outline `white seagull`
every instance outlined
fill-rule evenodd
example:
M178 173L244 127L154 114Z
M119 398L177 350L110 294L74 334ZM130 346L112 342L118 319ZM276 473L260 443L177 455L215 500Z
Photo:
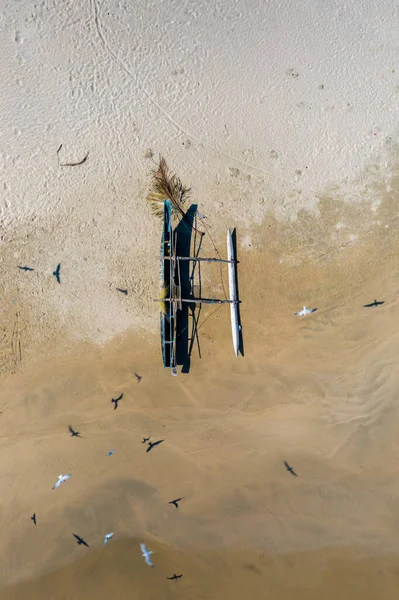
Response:
M104 540L104 545L112 538L113 534L113 532L106 534Z
M59 475L58 480L52 488L54 491L54 489L59 487L62 483L71 477L71 474L66 474L68 475Z
M150 566L153 566L153 564L150 556L153 552L147 549L144 543L140 543L140 548L142 552L142 556L145 558L145 562Z
M317 310L316 308L311 309L306 307L307 306L303 306L302 310L293 314L296 316L305 316L309 314L311 314Z

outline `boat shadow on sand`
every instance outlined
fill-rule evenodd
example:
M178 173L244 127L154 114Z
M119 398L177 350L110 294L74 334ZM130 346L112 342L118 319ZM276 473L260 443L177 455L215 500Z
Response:
M176 362L181 368L181 373L189 373L192 353L196 348L201 359L201 351L198 333L198 324L202 308L200 304L185 302L176 315ZM187 257L191 256L191 249L194 248L194 257L198 257L202 250L203 236L196 229L194 225L197 208L197 204L192 204L186 213L185 217L179 222L174 231L176 235L176 256ZM180 266L180 274L181 296L188 299L194 295L194 279L196 275L199 286L196 291L201 295L201 262L181 261ZM241 327L240 311L238 303L238 322L240 326L239 339L239 352L244 356L244 350ZM234 255L237 259L236 231L234 230L232 237L234 251ZM237 264L235 265L237 283ZM237 292L239 297L238 283Z

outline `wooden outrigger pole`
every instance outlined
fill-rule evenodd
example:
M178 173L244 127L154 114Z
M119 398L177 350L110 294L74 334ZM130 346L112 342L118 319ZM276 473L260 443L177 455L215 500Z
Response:
M182 310L182 303L201 304L230 304L232 333L234 352L238 357L240 327L238 321L238 298L236 276L236 264L230 228L227 233L227 253L228 259L176 256L176 235L173 231L172 222L172 208L170 200L164 200L163 229L161 247L161 265L160 272L162 293L160 298L156 300L161 303L161 342L164 367L170 369L172 375L177 375L176 342L176 322L177 310ZM197 298L193 297L182 298L181 293L180 261L228 263L229 289L230 299Z

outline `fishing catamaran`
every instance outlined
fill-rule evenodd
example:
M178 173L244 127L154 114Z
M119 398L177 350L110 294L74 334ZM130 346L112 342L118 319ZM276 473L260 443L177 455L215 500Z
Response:
M238 310L238 295L236 273L236 262L231 230L227 230L227 259L201 257L196 252L194 256L183 256L178 254L178 234L173 225L173 218L177 217L184 221L186 214L183 209L184 197L188 191L175 176L169 174L164 159L161 159L158 170L154 174L153 188L147 198L152 204L154 211L157 215L162 216L163 227L162 231L160 259L160 276L161 294L158 300L160 304L160 324L162 355L164 367L170 369L172 375L177 375L177 312L183 308L184 302L192 305L211 304L230 304L231 323L234 354L238 357L240 328ZM223 299L196 297L191 294L183 296L182 289L181 265L183 261L217 263L223 263L228 264L229 298ZM201 236L206 235L195 227L191 227Z

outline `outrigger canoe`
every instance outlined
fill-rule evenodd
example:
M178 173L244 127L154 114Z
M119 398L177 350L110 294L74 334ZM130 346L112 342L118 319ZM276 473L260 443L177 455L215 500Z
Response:
M232 337L235 354L238 358L240 329L238 315L238 296L236 274L236 263L231 232L229 228L227 234L227 259L185 256L177 256L176 249L176 233L173 229L172 218L172 206L170 200L164 200L163 227L161 245L161 256L160 273L161 295L159 299L161 309L160 320L162 355L164 367L171 370L172 375L177 375L176 338L176 328L177 310L181 310L182 303L203 304L230 303ZM180 270L180 261L188 261L220 262L228 264L229 291L230 299L198 298L191 296L182 298L181 293Z

